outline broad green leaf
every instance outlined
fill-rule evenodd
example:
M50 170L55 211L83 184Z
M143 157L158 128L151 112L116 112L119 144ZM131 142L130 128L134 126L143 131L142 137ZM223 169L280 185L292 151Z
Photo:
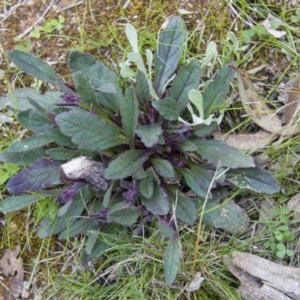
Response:
M115 211L111 213L109 213L111 220L124 226L130 226L134 224L137 220L141 213L141 209L137 207L128 207L130 208L125 208L118 210Z
M170 238L174 236L175 232L175 231L164 219L162 222L162 217L158 217L160 216L156 217L158 218L159 224L159 230L161 235L167 238Z
M170 77L175 71L177 67L186 38L187 34L185 25L182 19L177 16L172 16L168 21L166 29L161 32L159 36L158 44L157 49L154 60L155 75L153 83L154 88L158 96L160 97L163 91L164 86Z
M215 112L224 102L227 94L229 90L230 84L234 77L235 71L231 68L226 66L219 70L216 76L212 82L208 86L205 90L203 94L203 108L207 116Z
M15 194L19 194L23 193L27 191L37 191L60 184L60 175L59 168L60 164L56 161L52 161L42 158L40 158L33 164L29 167L21 171L9 180L7 184L7 188L9 192Z
M162 188L157 184L155 184L153 194L151 198L146 198L142 196L140 197L141 199L142 204L145 205L146 209L155 215L165 215L169 213L170 209L170 205L169 200L166 193L163 188Z
M30 88L20 88L14 90L5 96L0 98L0 109L4 108L9 107L16 111L22 111L30 109L33 110L36 108L30 103L33 102L28 99L33 100L38 103L41 107L43 107L45 111L52 111L58 107L54 104L62 103L63 101L60 96L63 94L59 91L47 91L45 94L41 95L40 91L36 89Z
M233 233L242 233L248 228L250 223L249 218L243 209L236 204L232 201L227 201L221 205L219 199L215 200L211 200L207 201L205 208L202 221L207 225L212 226L216 228L220 228L228 232ZM202 207L204 200L198 198L195 202L199 208L198 210L201 214Z
M160 124L151 124L149 125L139 125L137 129L136 128L136 133L147 148L150 148L154 146L158 143L159 137L163 132Z
M118 182L116 181L112 181L112 182L109 187L106 191L103 197L103 204L104 208L106 208L110 207L113 202L114 204L114 197L112 197L112 193L114 189L117 185Z
M136 172L137 170L141 168L144 162L148 159L149 155L149 153L145 151L141 150L130 150L122 154L110 163L104 172L104 177L109 180L110 179L123 179L130 176Z
M61 146L69 147L70 148L77 149L78 147L77 145L72 142L70 137L63 134L60 130L56 128L54 128L47 130L44 134L46 135L56 143Z
M95 230L100 227L99 226L100 222L92 221L92 223L90 219L79 219L77 218L76 222L73 223L68 227L62 231L58 237L58 240L66 240L71 238L83 232L85 232L89 230Z
M154 188L153 178L150 176L148 176L140 181L139 187L139 191L142 196L148 199L149 199L153 196Z
M125 95L120 107L122 119L122 123L123 129L128 139L131 150L134 146L134 136L138 121L139 107L137 98L133 87L128 87L125 92Z
M78 156L79 156L79 152L77 151L71 150L64 148L52 148L46 151L47 156L48 155L55 160L59 160L64 161L69 160Z
M164 159L156 158L151 158L150 161L151 162L154 169L158 174L164 178L169 179L174 178L175 176L174 168L170 162Z
M180 264L180 253L179 240L176 234L174 234L170 239L165 253L164 262L164 270L166 282L166 284L170 286L176 278Z
M84 75L83 76L82 72L78 72L73 75L73 81L75 85L76 91L80 99L84 102L88 104L92 104L96 107L98 107L98 102L96 98L95 90L89 79Z
M195 193L201 197L205 197L210 196L210 192L208 195L210 185L212 180L213 180L211 175L208 172L201 168L196 166L192 166L189 170L189 168L178 168L179 171L183 176L187 184ZM212 187L214 187L217 185L213 182Z
M72 138L72 142L83 148L91 151L98 150L105 150L117 145L124 143L126 141L119 131L117 127L111 124L106 123L106 122L95 115L91 113L84 111L76 110L78 111L71 111L62 113L58 115L55 119L62 133Z
M40 135L36 136L30 137L20 141L16 142L9 147L9 151L12 152L22 152L30 150L35 149L53 142L53 141L49 136L45 135Z
M139 103L143 104L146 106L149 104L150 100L150 93L149 84L145 74L139 71L136 77L136 89L137 97L139 101Z
M118 111L123 100L123 98L121 90L118 88L116 88L116 93L111 93L103 92L99 90L96 93L96 95L97 101L110 111L114 113L118 112Z
M53 235L58 234L64 230L64 229L68 228L78 220L78 216L80 216L86 207L89 202L95 195L93 189L89 185L85 185L85 186L81 188L79 192L75 197L70 206L68 203L64 204L69 206L66 213L62 216L53 220L48 218L43 219L40 224L38 230L38 236L41 238L45 238L50 237L53 233Z
M187 139L182 142L183 143L178 144L178 145L183 152L195 152L197 151L197 147L195 143L195 140L189 140Z
M17 196L9 197L4 200L0 202L0 211L2 211L4 213L8 213L12 212L17 211L31 204L35 203L41 199L41 197L34 195L25 195L21 196Z
M262 193L272 194L280 191L280 187L277 180L273 177L271 173L265 170L258 168L238 168L240 169L233 170L231 169L226 172L226 179L238 187L251 189L258 192L264 192Z
M165 97L167 98L157 100L153 102L152 101L152 105L160 114L160 115L164 116L165 119L172 120L177 120L179 116L178 104L176 102L172 97Z
M18 121L25 127L30 130L37 133L41 133L50 128L54 127L53 123L45 114L40 112L36 110L27 110L20 112L17 117Z
M17 67L29 75L33 76L39 80L45 81L54 85L56 85L58 77L54 69L51 67L46 63L40 59L31 54L30 53L18 50L13 50L8 52L9 57L14 63Z
M196 221L198 215L197 210L193 201L182 193L178 191L177 192L172 187L171 192L167 192L172 205L173 206L175 207L175 211L176 219L177 217L180 221L189 225L193 225Z
M43 114L44 116L45 114L45 109L35 100L29 97L28 96L28 100L30 104L34 107L33 111L37 111Z
M200 83L201 75L202 75L201 66L200 62L196 58L180 69L173 81L168 96L174 98L177 104L177 110L180 112L184 110L189 102L188 94L191 89L197 89Z
M205 125L205 124L198 125L193 128L193 134L197 136L202 138L205 137L212 135L218 128L218 126L217 122L213 122L209 125Z
M85 248L84 250L87 255L90 255L98 239L98 237L90 231L88 231L86 235L87 235L88 238L85 244Z
M139 180L146 178L148 176L146 172L145 172L143 168L141 168L137 170L138 171L134 173L133 176L134 179Z
M119 77L112 71L108 68L101 62L96 62L80 70L89 80L96 91L96 95L97 101L103 105L106 108L115 114L119 110L121 101L119 100L123 100L121 89L119 87ZM112 90L106 88L111 86L115 87L114 92L106 92Z
M202 158L207 160L208 162L220 167L240 168L245 167L253 167L255 166L253 158L250 156L245 154L239 150L233 147L227 145L225 141L211 140L200 140L194 142L197 148L197 152Z
M120 236L124 233L127 228L115 223L110 223L112 224L106 224L106 225L102 227L100 231L91 230L88 232L89 238L88 242L86 243L87 249L86 248L84 252L85 252L89 255L85 258L85 253L83 253L82 261L94 261L99 260L104 251L110 247L109 242L109 238L114 239ZM96 243L93 242L93 236L96 237Z
M2 162L17 164L22 166L26 166L30 165L36 161L37 159L45 156L45 149L43 148L37 148L22 152L12 152L8 150L5 151L0 154L0 161L4 161Z
M68 62L70 67L73 72L77 72L82 70L83 69L87 68L96 63L96 59L90 54L83 53L78 51L71 51Z

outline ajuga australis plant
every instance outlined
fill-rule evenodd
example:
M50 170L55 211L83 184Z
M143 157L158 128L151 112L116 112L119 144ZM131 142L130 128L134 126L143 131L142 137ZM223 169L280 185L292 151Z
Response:
M174 280L180 263L177 224L184 223L193 225L201 213L201 220L205 223L232 232L243 231L248 225L248 218L244 211L232 201L223 201L234 186L251 189L258 192L273 193L279 190L278 183L269 172L256 167L252 157L245 154L221 141L209 138L222 120L225 98L234 77L234 69L226 65L204 83L201 77L206 68L211 66L215 60L215 52L208 53L202 61L191 59L177 70L182 53L187 41L187 31L181 18L174 15L160 32L155 55L147 48L145 55L147 64L139 52L137 33L133 25L127 25L126 33L132 48L121 68L119 76L89 54L71 51L68 62L72 71L73 85L64 82L48 64L28 53L16 50L10 51L8 55L18 68L42 81L58 87L61 91L50 91L43 94L31 89L19 89L12 92L18 105L17 120L34 134L30 137L16 142L0 155L2 161L20 164L25 168L7 182L7 189L13 195L1 202L0 208L4 213L18 210L45 197L53 197L60 206L56 216L43 219L39 227L38 234L42 238L58 233L60 239L66 239L81 233L88 234L83 260L95 260L109 246L102 240L98 240L93 233L121 235L129 226L134 234L139 234L146 223L157 222L162 235L170 239L165 258L165 274L168 285ZM9 102L12 96L7 96L1 100ZM120 82L124 83L128 86L122 90ZM211 49L217 48L210 44Z

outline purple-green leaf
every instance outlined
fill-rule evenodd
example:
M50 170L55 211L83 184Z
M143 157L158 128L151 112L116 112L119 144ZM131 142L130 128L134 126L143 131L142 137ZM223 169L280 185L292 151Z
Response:
M165 215L169 213L170 209L170 205L168 197L166 193L163 188L156 184L154 187L154 189L152 197L148 199L142 196L141 197L141 201L144 206L145 204L146 209L155 215Z
M154 188L153 178L151 176L147 176L147 177L142 179L140 182L139 187L139 191L142 196L149 199L151 198L153 194Z
M157 173L159 175L163 177L163 178L170 179L175 177L175 174L174 169L172 165L168 160L157 158L152 158L150 160L154 169Z
M160 115L164 116L165 119L170 120L177 120L179 116L178 104L176 102L172 97L165 97L167 98L157 100L153 102L152 101L152 106L158 111Z
M40 112L36 110L26 110L21 112L20 112L17 117L18 121L24 126L28 129L34 132L39 133L43 132L48 129L54 127L54 123L43 113Z
M156 53L155 54L154 61L155 75L153 83L154 88L158 96L160 97L163 91L164 86L170 77L175 71L177 67L186 38L187 34L185 25L182 19L177 16L172 16L168 21L167 27L160 34Z
M200 62L196 58L189 63L181 68L176 76L173 81L168 96L173 98L176 102L176 106L178 111L180 112L186 108L186 106L189 102L188 94L191 89L197 89L200 82L201 76L202 75L201 66Z
M91 113L82 110L80 110L65 112L58 115L55 119L62 133L72 138L72 142L76 144L81 147L90 151L99 150L105 150L111 147L124 143L126 140L121 134L118 129L115 125L109 124L104 121L97 116Z
M136 133L141 139L141 140L147 148L148 148L152 147L158 143L159 137L162 133L163 132L160 124L150 124L148 125L141 125L136 129Z
M192 166L189 170L189 168L178 168L179 171L183 176L187 184L195 193L201 197L206 197L210 195L210 192L208 195L210 184L211 186L212 177L208 172L201 168L196 166ZM212 183L212 188L216 186L215 182L213 185Z
M130 226L134 224L137 220L141 213L141 209L138 207L130 207L128 208L124 208L119 210L113 211L113 212L109 214L109 216L111 220L124 226Z
M125 152L111 162L110 162L108 166L104 172L104 177L107 179L123 179L130 176L140 169L145 161L149 158L149 153L145 151L141 150L131 150Z
M24 169L8 181L7 186L10 193L17 194L21 194L27 191L31 191L32 192L41 190L50 187L52 187L59 184L60 182L59 168L60 164L58 162L45 159L41 158L36 161L36 162L26 169Z
M40 80L45 81L54 85L56 85L58 77L54 69L51 67L46 63L40 59L31 54L30 53L18 50L13 50L9 52L8 51L8 56L14 63L17 67L29 75L30 75Z

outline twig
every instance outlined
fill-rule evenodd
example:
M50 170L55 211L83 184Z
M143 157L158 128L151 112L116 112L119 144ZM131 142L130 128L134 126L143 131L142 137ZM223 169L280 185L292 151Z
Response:
M22 0L18 0L20 1L15 5L11 7L10 7L9 11L8 11L2 15L1 14L2 19L0 19L0 24L4 22L17 8L23 5L25 5L24 0L22 3Z
M48 13L50 9L53 5L55 1L56 0L52 0L48 7L47 8L38 20L37 20L28 28L21 34L16 37L15 38L15 39L19 39L23 37L29 33L33 28L43 20L44 16Z

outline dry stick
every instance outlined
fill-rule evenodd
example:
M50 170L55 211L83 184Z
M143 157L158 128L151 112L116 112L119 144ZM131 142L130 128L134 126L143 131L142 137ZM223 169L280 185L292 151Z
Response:
M51 2L40 18L37 20L28 28L21 34L16 37L15 38L15 39L19 39L23 37L29 33L33 28L43 20L44 16L48 13L50 9L53 5L55 1L56 0L52 0Z
M70 5L59 10L56 10L57 13L58 11L58 13L68 9L79 5L84 3L84 1L79 1L81 2L76 2L72 4L70 4Z
M16 9L21 6L27 4L21 1L23 0L18 0L20 1L16 4L14 6L10 7L9 11L8 11L2 15L1 14L2 19L0 19L0 24L6 20L15 10Z

